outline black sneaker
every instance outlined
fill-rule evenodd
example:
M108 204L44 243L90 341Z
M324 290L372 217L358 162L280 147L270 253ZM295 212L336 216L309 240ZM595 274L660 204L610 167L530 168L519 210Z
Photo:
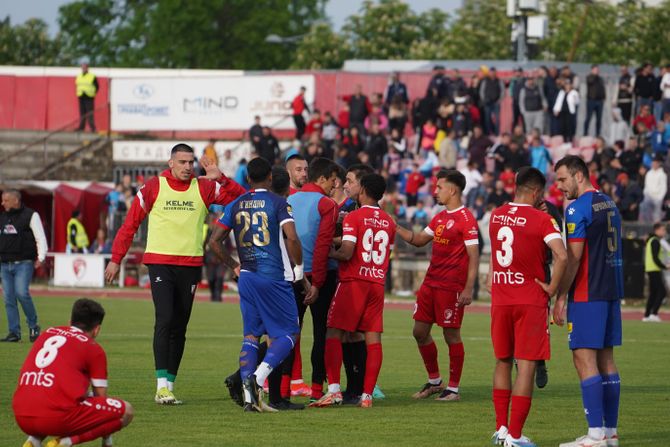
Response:
M22 338L18 335L14 333L10 332L5 338L1 339L0 338L0 342L19 342L21 339Z
M225 384L228 389L230 397L235 403L241 407L245 406L244 405L242 383L240 379L239 374L235 373L225 379Z
M459 401L460 397L459 393L448 389L444 389L440 395L436 398L436 400L443 401Z
M294 403L287 399L283 399L278 402L269 404L270 407L275 409L279 411L296 410L302 410L306 407L302 404Z
M262 407L261 403L262 397L262 387L258 386L255 374L253 374L243 381L243 388L245 392L245 401L248 393L250 401L244 404L250 403L254 408L260 412L262 412Z
M35 342L39 336L41 331L41 329L39 325L37 325L33 328L30 328L29 336L30 342Z
M412 396L415 399L424 399L429 397L434 394L441 393L445 388L444 382L440 381L438 384L434 384L428 383L424 384L421 389Z
M344 392L343 395L342 405L358 405L358 404L360 400L360 395L355 395L351 393Z
M548 373L545 361L539 361L537 365L535 377L535 382L537 387L541 389L545 387L548 383Z

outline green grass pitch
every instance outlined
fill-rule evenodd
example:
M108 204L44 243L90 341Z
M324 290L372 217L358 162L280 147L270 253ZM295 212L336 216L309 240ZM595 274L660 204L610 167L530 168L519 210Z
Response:
M229 398L222 380L235 369L241 340L240 314L237 305L202 302L196 302L189 329L186 350L177 382L176 395L186 403L181 406L158 406L153 401L155 386L152 351L153 306L148 300L101 299L107 314L99 340L107 352L109 364L110 394L132 402L136 417L131 425L114 436L116 446L250 446L254 445L299 446L372 446L383 445L406 446L486 446L495 427L491 398L491 380L494 362L488 328L488 314L466 313L463 330L466 355L460 402L415 401L410 397L426 380L424 368L411 334L412 323L410 311L387 310L385 314L384 361L379 382L387 397L368 410L352 407L313 409L275 414L245 414ZM624 321L624 346L615 351L623 381L619 431L623 446L670 445L670 325ZM525 433L541 446L555 446L585 433L586 428L577 379L566 343L565 328L552 327L552 359L549 363L549 386L543 390L536 390ZM20 367L30 344L0 344L0 446L19 446L25 438L16 425L11 410L11 400ZM73 298L35 298L42 327L66 324ZM310 326L307 316L303 347L304 375L309 378ZM442 375L448 375L448 350L436 330ZM3 317L1 330L5 333L6 323Z

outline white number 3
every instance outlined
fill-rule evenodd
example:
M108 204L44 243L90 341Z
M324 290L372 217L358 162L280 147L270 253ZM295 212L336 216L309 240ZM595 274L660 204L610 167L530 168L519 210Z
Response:
M504 226L499 229L497 236L497 240L502 241L501 247L502 251L497 249L496 253L496 257L497 261L501 267L508 267L512 264L513 255L512 244L514 239L514 235L512 231L509 227Z
M56 358L58 354L58 349L64 345L68 341L65 337L57 335L49 338L45 340L43 347L38 352L35 358L35 365L39 368L45 368L51 364Z

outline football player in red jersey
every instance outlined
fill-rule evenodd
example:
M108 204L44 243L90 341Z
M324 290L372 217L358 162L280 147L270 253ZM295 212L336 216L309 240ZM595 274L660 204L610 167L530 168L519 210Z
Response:
M360 181L361 190L358 196L361 207L351 212L344 218L342 244L338 250L331 249L330 257L339 260L339 284L329 310L327 328L325 358L328 382L328 392L320 399L309 406L323 407L342 403L342 393L340 387L340 371L343 359L342 342L346 332L364 331L367 353L363 390L358 406L367 408L372 406L372 395L382 363L381 335L383 328L384 285L395 234L395 223L389 215L378 207L378 203L385 191L386 180L378 174L365 174Z
M423 231L416 233L397 225L397 234L405 241L417 247L423 246L433 241L432 254L429 267L422 285L417 294L417 301L415 305L413 334L428 373L428 382L413 397L419 399L439 393L438 400L449 401L456 401L460 399L459 386L464 360L464 349L460 334L464 308L472 302L474 282L478 271L479 258L478 243L478 228L476 220L469 210L463 206L461 196L466 183L464 175L456 170L442 170L437 173L436 191L437 201L447 208L437 214ZM449 347L450 368L449 381L446 389L440 375L437 357L437 349L431 333L433 323L443 328L443 335Z
M503 205L492 212L490 222L491 257L489 268L488 283L492 298L491 315L491 334L496 362L493 385L493 400L496 416L496 431L493 436L493 443L510 447L529 447L536 445L522 434L522 430L530 409L535 371L537 361L550 359L550 347L547 323L548 313L547 300L555 294L567 267L567 253L556 221L548 214L536 208L542 204L546 180L540 171L531 167L522 167L517 174L514 202ZM547 246L551 249L554 268L550 284L544 283ZM513 387L511 377L514 358L517 362L518 372Z
M100 331L105 312L100 303L82 297L73 304L70 326L52 327L44 331L35 342L20 371L19 382L13 398L13 410L17 424L29 436L23 447L38 447L47 436L57 436L45 445L49 447L77 445L102 437L104 446L111 446L111 434L128 425L133 417L133 408L128 402L107 396L107 363L105 351L94 340ZM92 396L87 397L88 388L92 387Z

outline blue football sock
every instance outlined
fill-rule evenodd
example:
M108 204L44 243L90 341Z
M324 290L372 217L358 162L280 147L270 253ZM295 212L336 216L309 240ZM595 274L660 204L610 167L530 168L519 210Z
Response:
M269 365L273 369L280 365L285 358L289 355L295 344L294 338L289 335L279 337L273 340L267 351L266 355L263 361Z
M244 380L250 376L255 370L257 366L257 362L259 345L258 341L254 341L246 338L243 341L239 359L240 367L240 372L242 380Z
M601 375L597 375L587 378L581 382L582 398L588 424L590 428L602 428L603 424L603 384Z
M603 402L604 424L605 428L616 428L618 423L618 417L620 393L620 377L618 373L606 375L601 376L603 387Z

